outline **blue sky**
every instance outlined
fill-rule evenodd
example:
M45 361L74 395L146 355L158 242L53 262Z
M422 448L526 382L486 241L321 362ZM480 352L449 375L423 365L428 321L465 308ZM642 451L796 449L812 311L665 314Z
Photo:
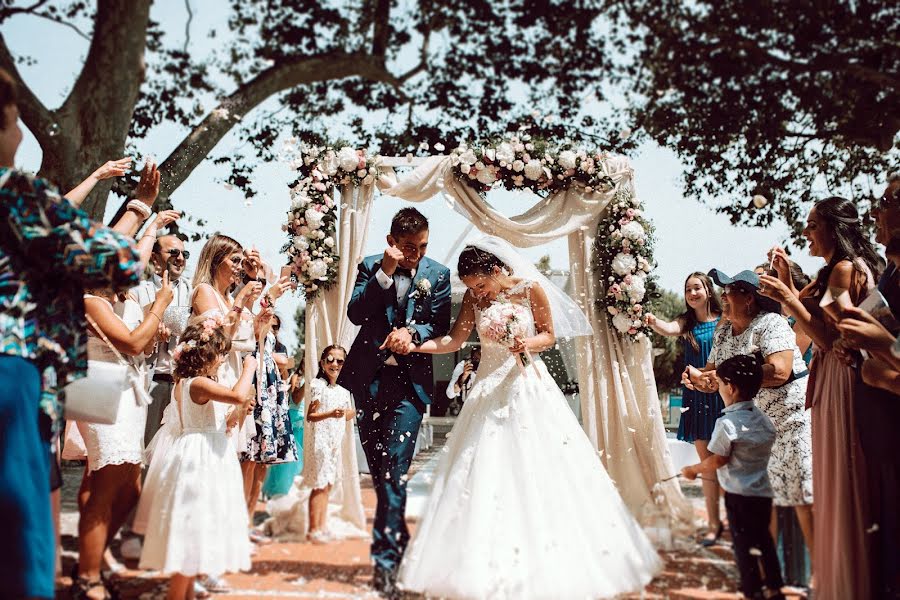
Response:
M730 273L755 266L764 260L766 248L787 238L788 227L778 223L766 229L731 226L727 218L698 203L684 198L680 181L683 165L672 152L654 144L643 144L632 158L638 194L657 229L657 274L663 287L679 291L687 274L695 270L706 271L714 266ZM255 245L269 264L282 264L279 250L285 238L280 228L289 204L286 183L291 180L291 171L281 163L260 165L255 182L260 193L248 207L238 189L228 189L219 181L224 172L214 165L204 161L171 197L176 208L206 220L205 232L221 231L236 238L246 246ZM39 19L18 15L4 24L3 33L14 56L25 54L38 60L35 66L19 66L25 80L49 109L57 108L71 88L88 50L88 42L67 28ZM416 206L432 221L429 255L439 261L446 259L451 245L469 223L438 197ZM191 52L207 52L211 43L204 34L211 26L225 31L226 11L216 10L216 0L195 0ZM391 216L406 203L391 198L376 196L366 254L382 253ZM175 43L183 42L186 14L183 3L171 0L153 3L151 18L160 21L168 39ZM182 140L185 131L171 124L158 128L138 145L140 150L161 160ZM488 201L509 217L526 211L534 201L534 196L500 191L489 194ZM567 245L565 240L524 251L535 260L548 253L554 268L568 268ZM28 131L17 156L18 166L37 172L41 159L41 150ZM294 297L281 300L278 309L286 318L283 341L290 346L296 343L291 316L302 300ZM242 145L236 135L227 135L216 148L216 154L226 154ZM807 273L814 272L822 263L800 251L793 254ZM201 244L197 243L187 246L197 257ZM84 165L85 177L98 165ZM115 199L110 204L111 212L118 205Z

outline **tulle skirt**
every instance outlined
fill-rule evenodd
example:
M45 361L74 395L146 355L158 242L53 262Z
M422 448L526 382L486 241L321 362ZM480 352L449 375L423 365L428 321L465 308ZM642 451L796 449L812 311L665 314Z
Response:
M662 566L659 556L615 489L600 460L543 363L536 362L537 374L530 365L523 376L517 368L500 369L476 384L463 407L437 467L427 507L402 564L398 579L404 589L446 598L528 598L567 599L609 597L642 589Z
M158 440L153 449L153 456L135 520L135 530L145 533L140 568L190 576L199 574L216 575L250 568L250 544L247 528L247 511L244 499L241 471L233 443L224 432L208 431L190 431L176 436L172 435L171 427L164 427L157 435Z

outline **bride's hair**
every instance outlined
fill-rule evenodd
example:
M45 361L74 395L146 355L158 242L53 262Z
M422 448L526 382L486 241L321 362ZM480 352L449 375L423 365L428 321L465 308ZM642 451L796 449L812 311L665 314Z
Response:
M509 276L513 274L512 269L496 256L484 250L471 246L466 246L460 254L458 261L457 269L459 277L489 274L495 266L506 271Z

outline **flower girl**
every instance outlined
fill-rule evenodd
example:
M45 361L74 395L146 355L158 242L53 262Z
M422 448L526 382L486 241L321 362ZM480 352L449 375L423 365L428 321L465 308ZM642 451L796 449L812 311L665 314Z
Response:
M336 383L346 357L345 350L340 346L332 345L325 348L320 359L320 369L316 377L310 384L312 397L306 418L309 435L305 447L303 480L312 490L309 500L309 540L315 543L324 543L331 539L326 527L329 493L339 477L343 441L347 428L344 421L351 421L354 415L350 392Z
M246 515L241 472L235 448L227 435L228 421L235 421L235 415L245 415L252 402L252 381L257 361L251 356L245 357L242 374L232 389L217 383L215 373L230 350L230 342L222 330L220 319L202 317L189 324L173 354L175 362L173 398L177 413L177 422L173 428L176 436L168 447L164 444L154 453L135 523L140 523L145 535L140 567L172 574L168 599L188 598L192 590L194 577L200 574L213 575L250 568L250 543L247 536Z

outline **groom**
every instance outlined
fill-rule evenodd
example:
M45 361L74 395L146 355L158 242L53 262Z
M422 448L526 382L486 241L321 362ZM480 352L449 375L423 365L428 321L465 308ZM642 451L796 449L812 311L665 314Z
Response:
M350 390L356 402L358 427L377 498L371 549L375 588L389 595L394 593L396 572L409 539L405 518L406 480L423 414L431 402L433 391L432 357L427 354L409 353L409 346L448 334L451 314L449 268L425 257L429 237L428 220L415 208L403 208L393 218L384 255L369 256L359 264L356 282L348 308L348 319L361 328L352 346L339 380L340 385Z

